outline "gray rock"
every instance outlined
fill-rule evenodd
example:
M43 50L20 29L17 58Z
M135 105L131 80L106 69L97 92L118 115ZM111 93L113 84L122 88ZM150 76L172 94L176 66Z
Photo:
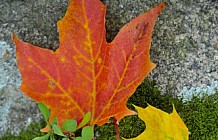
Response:
M21 131L19 130L26 128L30 123L34 121L38 121L41 118L39 113L38 110L36 110L37 107L35 103L27 98L26 96L19 92L19 90L13 85L7 84L9 85L2 87L4 88L0 88L0 94L1 92L0 101L0 136L2 136L7 130L13 133L13 134L17 134Z
M16 33L17 36L23 40L31 43L38 46L41 46L55 50L58 46L58 34L56 26L56 22L63 16L66 10L67 5L67 1L59 0L37 0L39 1L31 0L16 0L18 1L10 0L1 0L0 3L0 69L0 133L0 137L8 130L14 134L18 134L22 128L24 129L32 122L38 121L40 118L39 112L35 102L31 101L28 97L24 95L19 91L19 87L21 82L21 77L18 70L15 55L15 47L12 40L12 33Z
M8 130L17 135L21 128L26 128L30 123L30 122L38 120L40 118L39 115L38 110L36 110L36 104L21 93L18 88L21 82L21 78L19 72L17 68L15 56L15 47L11 48L6 42L2 41L0 41L0 127L0 136L1 136Z
M218 76L217 72L218 68L218 17L218 2L213 0L190 0L167 0L168 5L160 16L155 27L151 51L151 58L157 65L156 69L152 71L148 78L150 80L156 80L158 87L162 90L163 94L167 92L177 95L190 95L194 91L207 91L211 93L217 90L217 86ZM55 50L59 44L56 22L63 17L67 6L68 0L0 0L0 90L0 137L8 129L12 132L17 134L21 128L25 128L30 122L39 120L39 113L35 103L28 98L19 91L19 87L21 79L16 63L14 45L11 39L13 31L21 39L32 44ZM106 19L107 35L107 40L111 41L122 26L132 18L149 9L162 0L154 0L150 1L146 0L103 0L107 5L107 15Z
M28 126L31 121L35 118L33 113L32 113L35 107L35 106L31 100L27 99L28 98L19 92L18 87L20 85L21 79L16 65L16 61L15 57L14 48L11 48L6 42L2 41L0 41L0 127L0 136L4 134L5 131L9 130L15 133L19 132L20 128L24 128Z

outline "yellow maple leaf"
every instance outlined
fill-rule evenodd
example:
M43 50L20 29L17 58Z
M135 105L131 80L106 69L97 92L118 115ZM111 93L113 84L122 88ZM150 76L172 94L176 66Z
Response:
M138 136L134 138L127 140L188 140L188 136L189 134L188 129L178 114L173 105L173 112L170 114L167 113L150 105L147 106L149 107L143 108L135 106L136 109L138 113L139 118L143 120L144 121L146 125L146 129Z

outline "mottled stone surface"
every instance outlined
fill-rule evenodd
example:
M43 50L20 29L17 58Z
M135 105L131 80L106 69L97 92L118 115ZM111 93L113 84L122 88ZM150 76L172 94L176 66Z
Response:
M23 40L31 43L38 46L42 46L47 48L54 49L58 47L58 32L56 26L56 22L61 18L62 18L66 10L67 5L67 1L61 0L0 0L0 66L0 130L0 137L8 130L15 134L16 134L22 129L26 128L30 122L37 121L39 120L39 112L36 103L32 101L24 95L19 91L19 87L21 80L15 57L15 47L12 40L12 33L14 33Z
M157 64L157 68L149 75L149 80L156 80L158 85L163 93L170 92L177 95L183 93L188 95L194 91L207 91L212 93L218 86L218 76L217 72L218 68L218 3L216 0L167 0L168 5L160 16L155 27L152 44L151 55L153 62ZM39 114L35 103L28 98L19 91L19 86L21 79L16 63L14 45L11 38L13 31L21 39L34 45L41 46L55 50L58 46L58 33L56 25L57 21L62 18L66 10L68 0L1 0L0 5L0 92L0 136L8 129L14 133L18 133L21 128L25 128L30 122L38 120ZM110 42L122 26L132 18L149 9L162 0L103 0L107 5L107 40Z

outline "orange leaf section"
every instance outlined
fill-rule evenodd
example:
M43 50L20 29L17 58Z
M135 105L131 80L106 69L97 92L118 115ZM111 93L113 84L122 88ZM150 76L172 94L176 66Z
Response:
M149 52L151 41L151 35L157 17L165 5L165 3L161 3L146 13L139 16L132 20L122 28L116 37L111 43L107 43L105 37L105 15L106 7L98 0L72 0L63 19L58 22L58 28L60 36L60 46L55 52L47 49L40 48L19 40L14 34L13 39L16 45L16 52L18 64L22 77L22 84L20 88L24 93L34 100L39 102L43 101L51 111L51 118L58 117L60 126L65 119L81 119L89 110L92 114L90 125L93 126L96 124L101 125L107 122L110 117L116 117L117 121L125 116L135 113L126 107L126 102L146 76L155 66L151 61L149 57Z
M135 106L136 109L138 113L139 118L143 120L145 122L146 126L146 127L145 131L135 138L129 139L127 140L188 140L188 130L186 126L182 120L179 116L174 107L173 105L173 112L170 114L169 114L150 105L144 109L140 107Z

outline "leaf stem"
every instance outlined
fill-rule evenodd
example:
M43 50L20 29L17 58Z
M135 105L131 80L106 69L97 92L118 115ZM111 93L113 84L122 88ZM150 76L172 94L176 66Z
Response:
M114 125L116 133L116 139L119 140L120 140L120 136L119 132L118 125L117 121L115 117L113 117Z

